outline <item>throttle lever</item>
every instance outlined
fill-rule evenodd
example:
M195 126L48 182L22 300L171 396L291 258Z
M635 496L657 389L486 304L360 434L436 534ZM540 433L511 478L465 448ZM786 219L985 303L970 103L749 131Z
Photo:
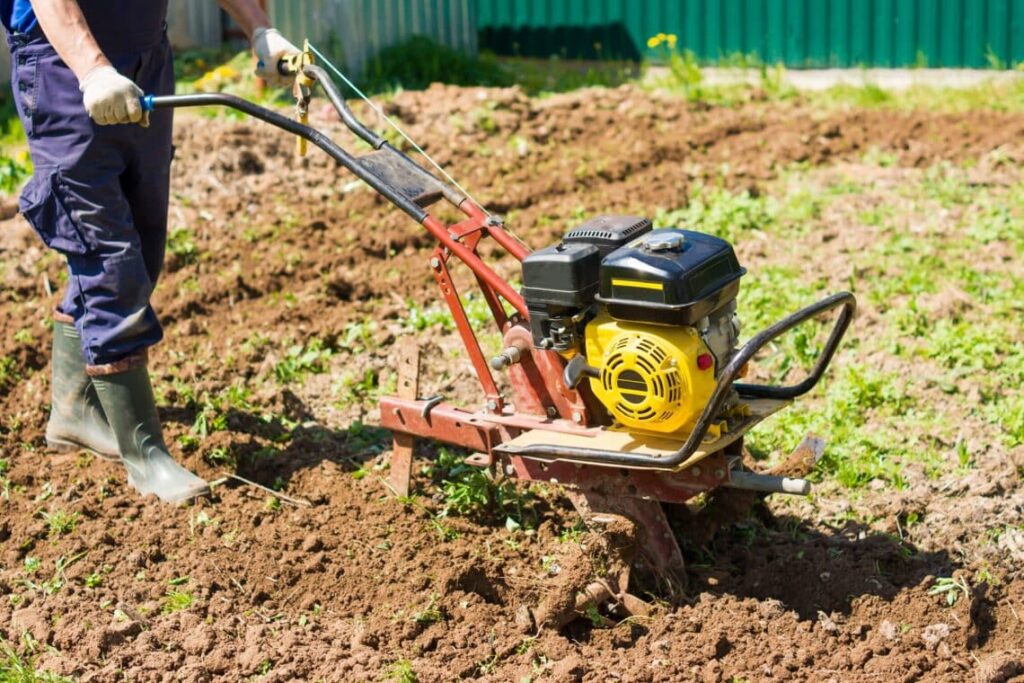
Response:
M277 68L279 75L286 76L294 76L293 92L296 102L296 117L300 124L307 125L308 121L309 104L312 96L312 89L316 82L304 73L304 67L315 64L315 58L312 52L308 38L304 42L302 52L296 54L283 57L278 61ZM308 148L307 139L300 137L297 140L297 155L305 156Z

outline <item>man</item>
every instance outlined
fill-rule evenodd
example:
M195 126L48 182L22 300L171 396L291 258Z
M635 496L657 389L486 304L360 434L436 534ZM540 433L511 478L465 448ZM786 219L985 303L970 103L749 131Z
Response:
M125 464L129 484L144 495L153 494L168 502L180 502L209 492L206 482L175 463L164 442L146 364L148 348L161 340L162 331L149 301L163 265L167 228L172 111L142 112L139 99L142 94L171 94L174 89L173 61L164 29L168 0L0 0L0 19L7 30L12 59L12 89L36 170L21 196L20 209L47 245L66 256L69 276L66 292L55 314L53 349L53 397L46 435L48 446L62 450L87 449ZM251 39L262 76L276 79L278 60L299 50L269 26L269 19L256 0L219 0Z

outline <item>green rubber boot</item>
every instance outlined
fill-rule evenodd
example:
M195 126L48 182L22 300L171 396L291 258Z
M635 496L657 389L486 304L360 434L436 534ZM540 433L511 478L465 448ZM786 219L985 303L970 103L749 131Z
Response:
M68 322L55 321L53 332L52 369L52 396L50 417L46 428L46 442L48 447L59 452L88 450L105 459L116 461L121 460L117 442L88 375L81 348L80 337L74 326Z
M120 452L127 471L129 484L143 495L156 494L163 502L178 503L210 493L208 483L177 464L169 453L163 438L149 375L144 363L140 363L136 367L111 374L92 377L92 382L118 442Z

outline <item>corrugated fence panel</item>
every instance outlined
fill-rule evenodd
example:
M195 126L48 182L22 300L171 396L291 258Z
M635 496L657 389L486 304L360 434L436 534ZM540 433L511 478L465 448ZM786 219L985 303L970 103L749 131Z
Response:
M359 74L368 59L381 50L414 35L425 35L447 46L473 53L477 50L476 6L474 0L269 0L272 21L285 35L296 41L307 37L321 49L342 58L351 72Z
M0 38L0 86L6 87L10 80L11 65L8 47L5 39Z
M223 31L221 12L216 3L209 0L170 0L167 19L169 39L175 48L216 47L220 45Z
M657 57L646 45L648 38L660 32L678 35L680 48L692 50L703 62L718 62L738 54L792 67L922 66L961 67L1011 66L1024 62L1024 0L592 0L476 0L480 47L500 54L545 57L554 55L581 59Z

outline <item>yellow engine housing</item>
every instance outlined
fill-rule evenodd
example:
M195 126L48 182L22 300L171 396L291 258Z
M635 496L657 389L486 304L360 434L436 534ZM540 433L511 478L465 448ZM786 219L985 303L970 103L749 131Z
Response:
M590 379L592 391L619 424L629 429L659 434L689 431L710 399L716 384L714 362L706 370L698 367L698 357L710 352L695 328L689 327L656 325L618 321L602 312L585 327L586 356L588 364L600 370L600 377Z

